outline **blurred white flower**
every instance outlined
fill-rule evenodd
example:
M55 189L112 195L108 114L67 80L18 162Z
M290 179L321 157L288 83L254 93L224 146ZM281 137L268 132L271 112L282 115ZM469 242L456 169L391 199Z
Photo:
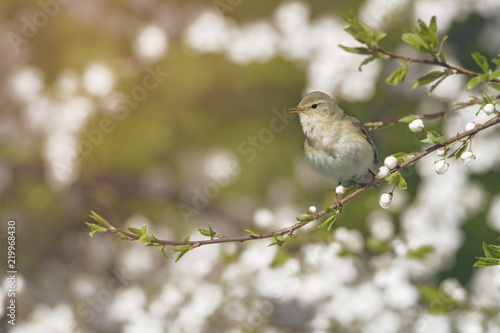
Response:
M107 95L111 92L114 87L115 83L115 76L109 67L100 63L90 63L87 67L84 73L83 79L83 83L85 90L91 94L98 96L103 97Z
M448 278L444 280L443 280L440 285L440 289L446 294L452 298L460 303L464 302L466 300L467 296L467 292L457 279L453 278Z
M168 43L167 36L164 31L160 27L153 25L149 25L141 29L134 43L134 50L137 55L142 58L152 61L158 60L160 58L166 53L168 47Z

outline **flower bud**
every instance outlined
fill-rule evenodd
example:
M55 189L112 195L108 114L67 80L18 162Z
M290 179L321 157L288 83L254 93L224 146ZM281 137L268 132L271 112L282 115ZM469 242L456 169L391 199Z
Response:
M474 122L468 122L465 127L465 131L469 131L474 129L475 127L476 129L477 124Z
M446 155L446 151L447 151L446 147L442 147L437 150L437 155L440 157L444 157Z
M461 161L464 165L468 167L471 166L476 158L476 157L471 151L467 151L461 154Z
M380 198L379 203L382 208L387 209L390 207L392 201L393 195L392 193L383 192Z
M434 161L434 166L435 170L438 175L442 175L447 172L448 168L449 168L449 164L443 159L444 160L439 160L435 162Z
M384 166L385 166L390 169L394 169L398 164L398 160L395 156L391 155L391 156L386 157L384 161Z
M340 185L336 187L336 190L335 190L338 195L343 195L347 190L347 188L341 185Z
M317 208L314 206L310 206L308 210L308 214L309 213L313 214L317 212Z
M423 131L425 128L424 123L422 119L414 119L409 125L410 130L415 133Z
M377 176L382 179L386 178L390 173L390 169L386 166L385 165L381 167L380 166Z
M490 104L486 104L483 108L483 112L484 111L486 115L490 115L496 111L495 109L495 105L491 103L488 103Z

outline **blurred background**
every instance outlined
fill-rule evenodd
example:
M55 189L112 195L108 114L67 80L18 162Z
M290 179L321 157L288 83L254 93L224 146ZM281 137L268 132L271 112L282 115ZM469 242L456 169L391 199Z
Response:
M373 62L358 70L362 57L344 52L338 45L359 45L343 30L347 25L340 16L351 10L373 28L389 32L381 46L398 54L415 55L411 47L401 44L401 33L412 30L418 17L427 22L436 14L440 35L449 35L444 52L450 63L479 71L469 53L480 51L490 60L500 51L500 2L484 0L352 0L348 1L144 0L107 1L19 0L0 3L0 187L1 247L6 248L6 221L16 221L17 294L16 326L7 325L5 305L0 311L2 331L17 332L500 332L500 270L472 268L476 256L483 256L481 242L494 243L500 232L500 131L496 127L475 136L472 147L477 159L470 169L453 160L446 175L437 176L432 165L438 158L434 153L403 172L410 187L405 191L396 190L391 208L384 211L377 202L385 186L371 189L346 205L332 232L317 228L318 222L301 229L282 248L268 247L269 240L201 247L187 254L177 263L161 256L159 249L99 233L90 238L85 224L92 209L118 228L147 226L158 238L172 240L201 239L197 230L212 222L214 230L227 236L245 235L244 229L265 232L292 225L312 204L319 208L332 202L333 186L310 170L302 154L303 136L297 116L286 113L308 92L319 89L334 96L347 113L365 122L394 119L409 114L437 112L479 91L465 92L466 77L449 77L429 98L427 88L411 89L411 81L432 69L412 65L406 84L394 87L383 81L399 64L395 61ZM392 153L420 151L423 147L403 123L372 133L382 159ZM467 121L483 122L488 118L474 106L425 123L449 136L463 130ZM3 278L0 299L6 305L8 284ZM433 252L420 258L417 249L431 245Z

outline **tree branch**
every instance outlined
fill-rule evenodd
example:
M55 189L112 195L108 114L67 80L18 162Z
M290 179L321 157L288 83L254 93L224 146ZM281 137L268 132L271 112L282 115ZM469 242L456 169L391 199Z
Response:
M405 61L409 63L418 63L430 65L435 65L450 69L454 71L459 74L463 74L473 76L479 76L484 74L480 73L448 64L440 61L436 57L432 60L414 58L406 56L398 55L379 47L375 47L370 49L370 53L378 53L383 54L393 59L399 59ZM489 81L500 82L500 78L493 78Z
M425 114L415 115L415 119L422 119L434 117L443 116L450 112L457 111L469 106L482 104L487 102L484 100L475 98L475 99L469 102L462 102L456 103L453 107L449 108L439 111L431 113ZM401 118L392 119L384 121L372 122L364 124L364 125L373 129L377 129L383 126L391 124L395 124L401 122ZM490 98L494 100L500 99L500 95Z
M277 236L292 236L293 232L318 219L330 211L324 210L317 213L310 213L311 220L299 222L293 225L281 229L277 231L258 234L253 234L245 236L230 237L226 237L216 233L215 235L219 237L215 239L197 240L187 242L183 241L179 241L163 240L151 237L151 243L155 244L176 246L181 245L189 245L193 248L204 245L225 243L232 242L243 242L256 239L271 238ZM500 115L497 115L485 123L480 125L469 131L461 133L446 140L442 143L433 145L424 150L414 154L411 158L400 164L390 173L392 174L398 172L434 151L440 148L451 144L463 138L472 136L483 130L500 123ZM340 201L340 205L342 206L370 188L384 180L375 176L373 180L346 196ZM130 240L138 240L141 236L109 226L105 232L115 234L123 234ZM332 205L329 210L336 210L338 206ZM439 113L445 113L444 110Z

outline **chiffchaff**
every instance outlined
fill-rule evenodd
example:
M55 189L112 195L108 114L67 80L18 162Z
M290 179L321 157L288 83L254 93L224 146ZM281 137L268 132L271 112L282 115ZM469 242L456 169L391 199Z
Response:
M310 93L303 97L298 106L290 109L290 113L298 113L305 137L304 151L309 164L317 171L332 181L339 184L343 181L352 179L357 183L366 183L373 179L375 165L379 162L377 150L367 131L356 118L346 115L333 98L324 93L316 91Z

